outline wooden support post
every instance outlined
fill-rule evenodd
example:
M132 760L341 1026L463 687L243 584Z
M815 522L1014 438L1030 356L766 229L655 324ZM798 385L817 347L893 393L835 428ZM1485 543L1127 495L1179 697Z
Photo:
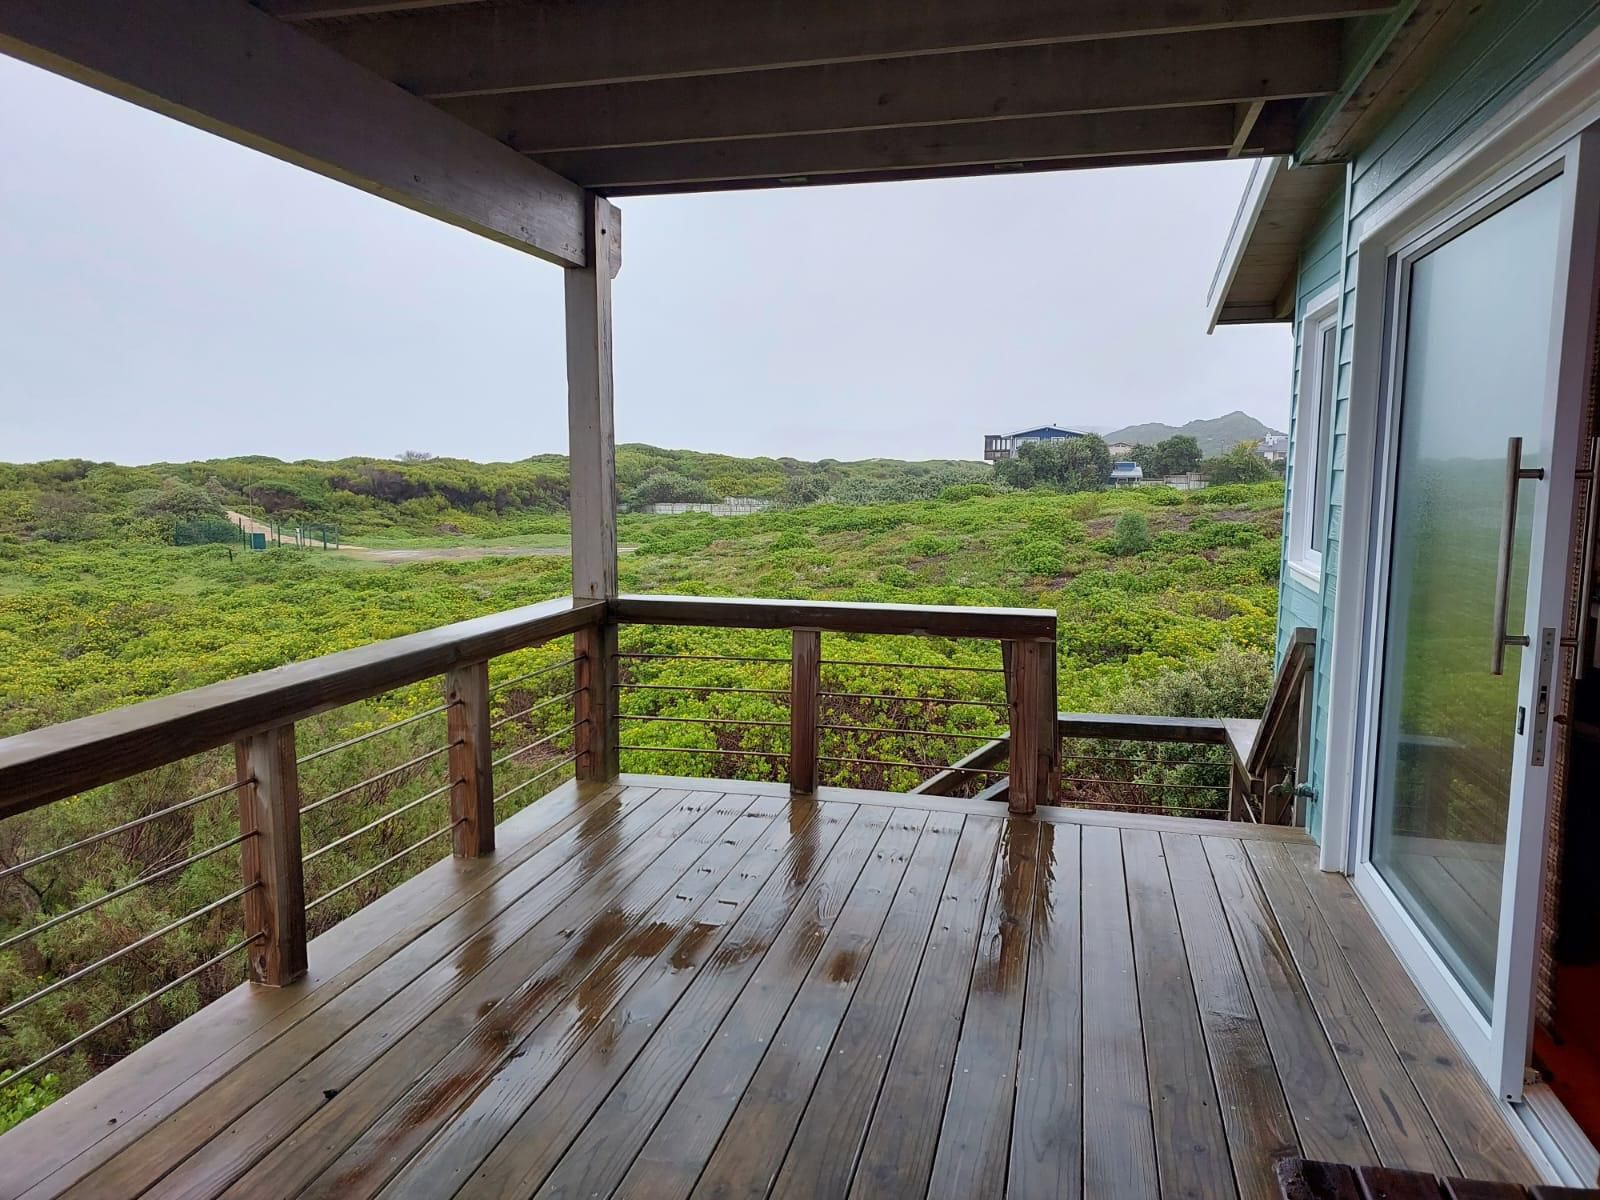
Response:
M1229 821L1246 821L1253 820L1249 805L1251 793L1251 782L1237 761L1230 758Z
M307 971L305 903L299 816L299 800L294 725L290 722L236 742L237 777L246 784L239 791L240 833L248 835L241 844L243 883L258 885L244 896L245 936L258 939L247 955L252 981L278 987L300 979Z
M619 773L619 735L616 700L617 628L615 623L603 622L577 630L572 637L576 662L575 731L576 777L580 780L603 783L613 781Z
M789 779L792 794L813 795L817 785L817 769L821 647L821 630L812 628L796 628L792 632Z
M615 457L612 352L612 279L620 268L620 212L604 198L587 195L589 264L565 271L565 289L573 595L581 599L611 600L617 595Z
M1057 789L1059 770L1056 705L1055 642L1037 639L1015 641L1011 647L1009 704L1010 722L1010 812L1020 815L1032 814L1039 803L1051 803Z
M452 844L456 857L474 858L494 852L495 826L488 663L482 660L453 668L446 677L449 766L453 783L451 794Z

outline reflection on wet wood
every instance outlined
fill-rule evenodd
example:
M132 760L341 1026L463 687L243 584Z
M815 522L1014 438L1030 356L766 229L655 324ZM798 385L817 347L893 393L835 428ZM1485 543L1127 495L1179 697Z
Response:
M427 872L312 944L311 976L293 992L236 993L179 1027L154 1057L138 1053L81 1093L117 1116L109 1133L68 1100L0 1140L0 1196L651 1197L1158 1197L1276 1200L1275 1162L1305 1154L1522 1181L1532 1176L1493 1108L1342 881L1320 875L1306 847L1166 822L1059 822L970 807L940 808L833 789L817 800L733 785L665 788L633 776L623 790L561 789L499 829L497 854Z

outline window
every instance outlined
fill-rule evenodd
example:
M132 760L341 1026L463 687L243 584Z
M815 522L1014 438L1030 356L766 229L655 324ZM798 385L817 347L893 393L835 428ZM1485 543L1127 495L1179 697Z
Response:
M1289 501L1290 532L1289 567L1299 582L1314 589L1320 588L1323 543L1327 522L1328 478L1338 354L1337 294L1331 291L1311 302L1302 323L1299 384L1294 430Z

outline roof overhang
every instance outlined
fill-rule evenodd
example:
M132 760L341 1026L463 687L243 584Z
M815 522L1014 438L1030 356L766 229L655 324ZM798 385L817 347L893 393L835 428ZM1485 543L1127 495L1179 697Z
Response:
M1305 239L1323 216L1345 173L1343 165L1312 165L1293 167L1285 156L1256 161L1238 209L1208 294L1208 333L1219 325L1275 322L1293 319L1300 251Z
M973 3L969 0L817 0L800 6L735 0L155 0L5 0L0 5L0 50L560 263L586 261L580 189L615 195L920 178L1287 153L1308 113L1337 93L1348 74L1352 28L1395 12L1399 0L1077 0L1073 3ZM1004 221L967 239L1003 237Z

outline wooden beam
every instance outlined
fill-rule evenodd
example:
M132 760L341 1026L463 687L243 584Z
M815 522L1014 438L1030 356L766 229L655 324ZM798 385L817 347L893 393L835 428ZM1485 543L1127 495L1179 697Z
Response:
M862 172L1026 163L1065 165L1076 159L1089 166L1104 158L1124 160L1206 150L1223 158L1234 140L1231 106L1108 113L829 134L561 152L542 156L547 164L597 190L669 188L689 184L752 180L809 181ZM1264 150L1285 153L1292 149L1292 128L1282 125Z
M602 783L613 781L619 772L619 718L615 686L617 678L617 626L609 621L575 632L574 647L577 663L574 715L576 726L575 744L578 757L575 767L576 779Z
M1256 99L1248 102L1242 102L1235 105L1236 132L1228 151L1228 157L1233 158L1239 157L1247 145L1266 104L1265 99Z
M763 176L744 179L713 179L694 182L645 185L634 187L614 186L601 189L606 196L619 199L635 195L665 195L852 184L1023 174L1079 169L1102 169L1114 167L1225 160L1222 149L1169 151L1158 155L1124 155L1088 158L1048 158L921 168L884 168L808 176Z
M237 777L246 784L239 792L239 822L241 834L247 835L241 846L243 884L253 887L244 897L244 933L256 941L247 957L252 981L271 986L284 986L302 977L307 971L307 946L295 725L285 724L239 741L236 745Z
M788 769L791 794L812 795L816 792L820 703L821 630L816 629L794 629L791 637L790 745Z
M586 261L580 189L452 119L241 0L0 0L0 51L142 106L544 259L568 266Z
M1298 161L1307 164L1343 162L1354 156L1427 79L1432 65L1483 7L1481 0L1423 0L1397 9L1369 42L1365 53L1350 64L1342 88L1310 114Z
M565 597L295 663L0 739L0 817L5 817L217 747L270 728L447 672L455 665L527 648L596 623L605 612L603 605Z
M844 602L622 594L608 607L613 620L623 623L700 626L710 628L766 629L816 628L826 632L1007 639L1056 638L1056 613L1050 609L993 608Z
M611 0L603 5L552 1L442 9L427 3L384 4L366 0L259 0L264 9L289 19L302 20L378 10L404 11L396 18L313 26L313 32L340 52L421 95L436 96L581 86L835 64L1005 48L1213 30L1234 30L1271 24L1344 18L1388 11L1395 0L1085 0L1023 0L1001 4L975 4L967 0L813 0L800 14L789 6L743 0Z
M596 251L589 266L566 272L565 287L573 596L580 599L607 600L617 595L615 449L613 383L612 279L620 267L621 214L609 201L591 195L586 202L590 243Z
M1054 804L1059 784L1056 703L1056 644L1054 638L1016 641L1012 650L1012 677L1009 700L1009 809L1015 815L1031 815L1040 804Z
M487 659L455 667L446 675L447 721L449 744L449 766L452 782L450 811L453 824L452 843L455 857L476 858L493 852L495 843L493 763L493 741L490 714L490 691Z
M798 68L772 74L752 73L440 100L441 107L476 128L524 153L543 155L552 151L776 136L1174 106L1225 104L1264 98L1294 98L1326 94L1339 84L1338 27L1321 22L1285 26L1019 48L951 55Z

